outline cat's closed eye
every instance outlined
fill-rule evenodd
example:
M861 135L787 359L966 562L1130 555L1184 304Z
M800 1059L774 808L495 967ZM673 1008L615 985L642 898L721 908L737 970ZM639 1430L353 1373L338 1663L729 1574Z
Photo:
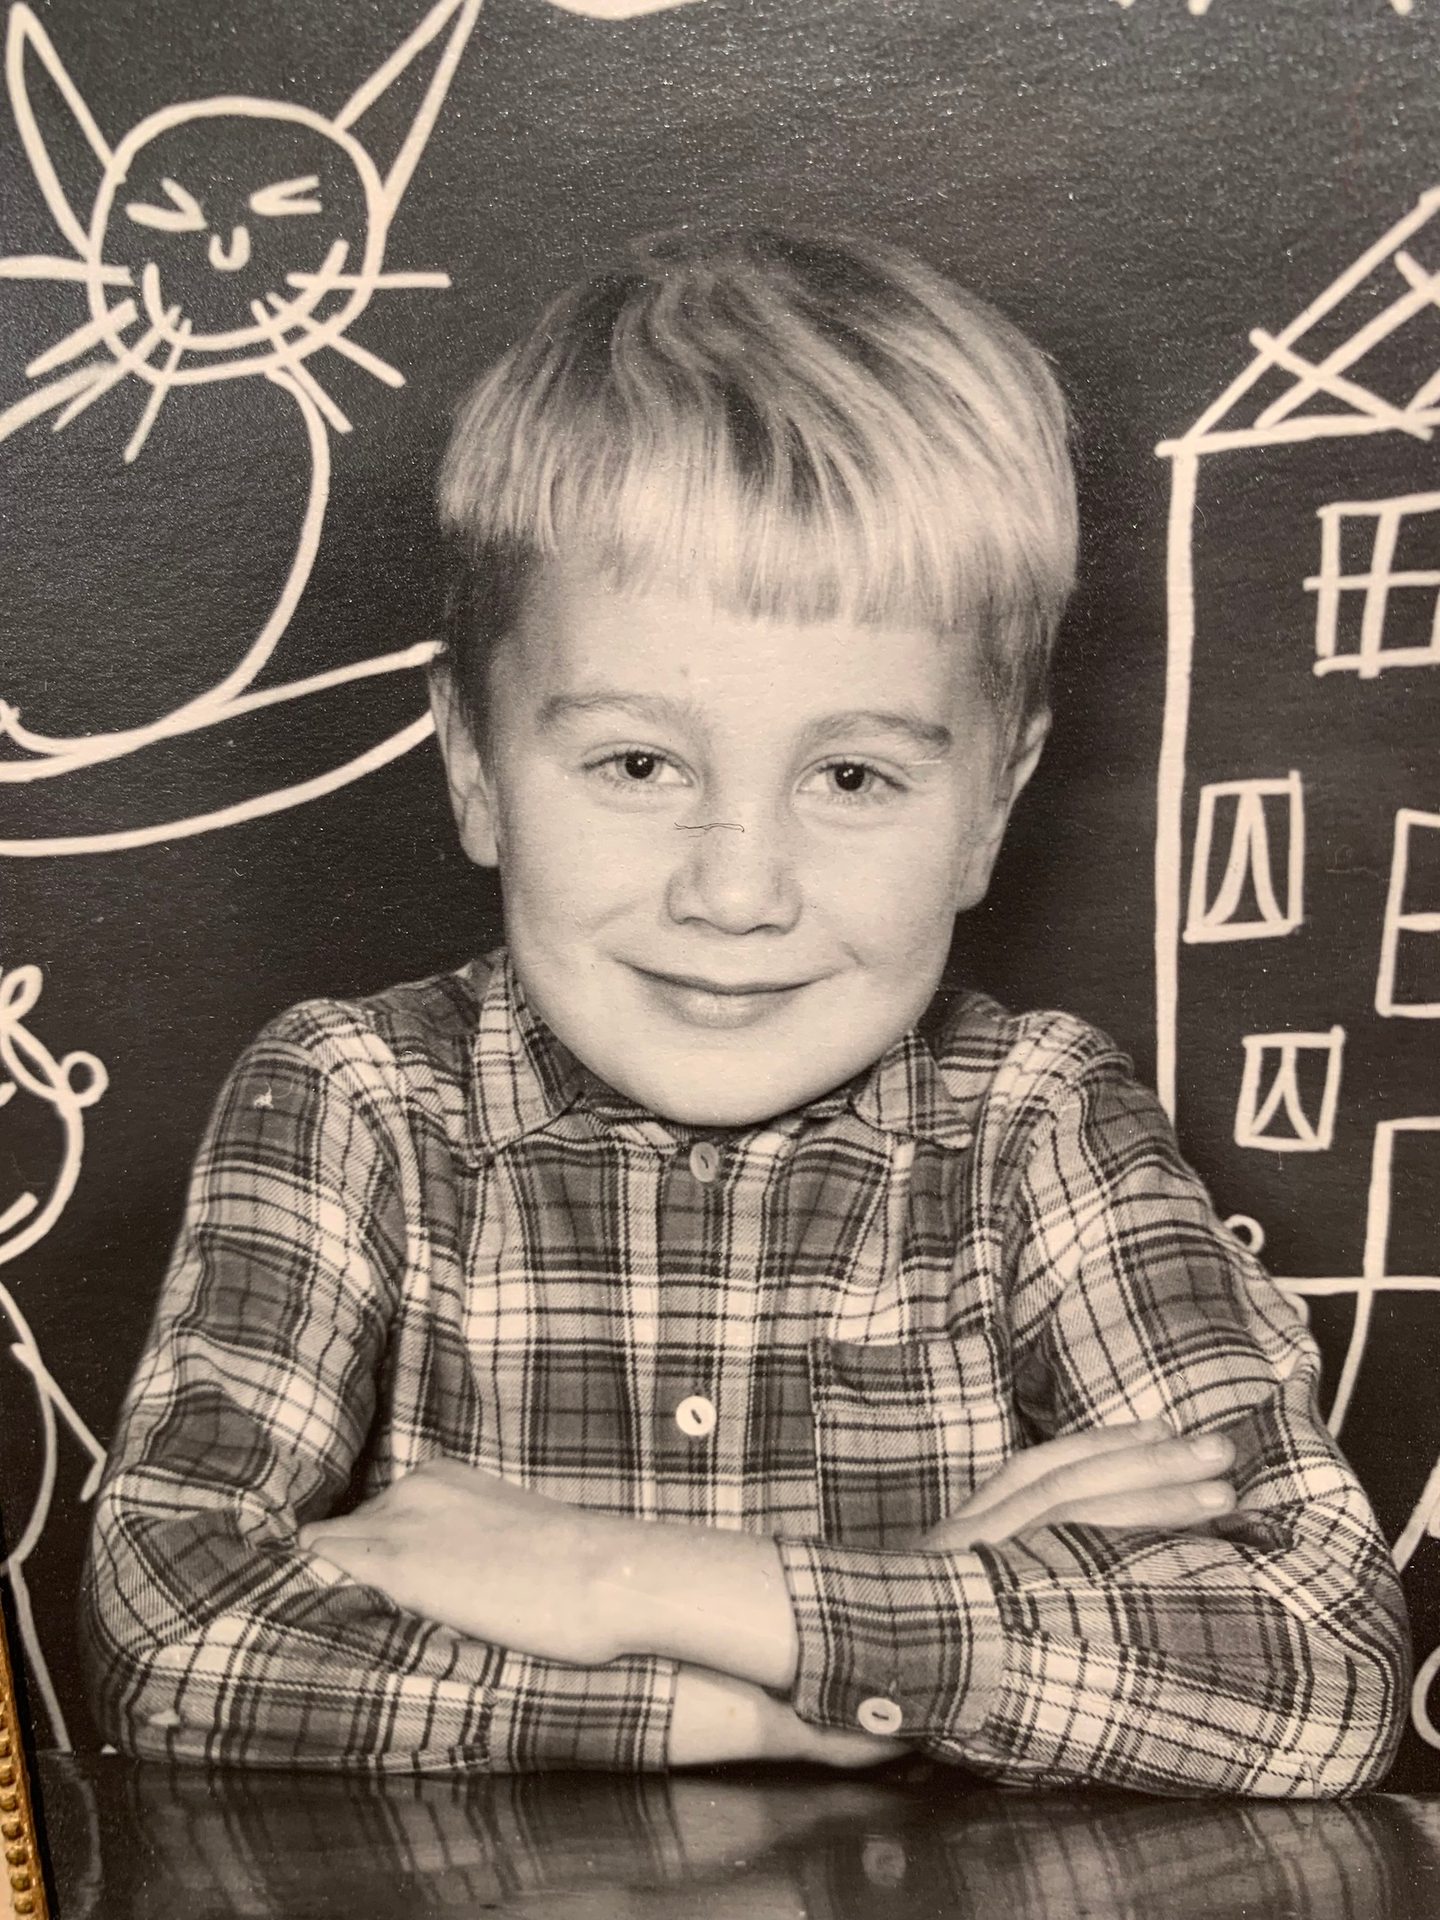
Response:
M167 207L140 202L128 203L125 210L128 217L137 224L169 232L200 231L206 225L201 203L173 179L166 177L161 180L162 188L173 204Z
M315 191L319 185L319 175L311 174L274 183L259 190L250 197L248 204L251 211L259 216L272 217L319 214L323 206Z

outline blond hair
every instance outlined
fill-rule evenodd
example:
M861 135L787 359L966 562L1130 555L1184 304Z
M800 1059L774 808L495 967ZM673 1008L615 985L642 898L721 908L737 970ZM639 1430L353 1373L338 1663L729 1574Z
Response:
M531 333L484 374L460 407L439 480L439 514L453 554L444 661L476 737L484 736L487 656L515 621L537 562L583 558L619 590L692 587L733 611L789 620L918 626L976 638L987 686L1014 728L1045 705L1048 661L1075 569L1076 512L1065 402L1045 357L999 312L897 248L850 239L749 229L703 238L654 235L553 301Z

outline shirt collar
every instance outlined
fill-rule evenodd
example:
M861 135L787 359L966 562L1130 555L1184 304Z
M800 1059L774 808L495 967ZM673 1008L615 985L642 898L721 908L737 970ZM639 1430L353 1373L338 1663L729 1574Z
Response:
M607 1123L649 1126L677 1138L699 1137L717 1131L663 1121L595 1075L562 1043L528 1003L505 949L485 956L490 974L480 993L468 1096L469 1143L475 1164L578 1108ZM878 1132L964 1148L973 1138L972 1102L959 1101L948 1088L931 1048L913 1028L892 1044L878 1061L841 1086L789 1113L763 1123L765 1129L794 1133L849 1111Z

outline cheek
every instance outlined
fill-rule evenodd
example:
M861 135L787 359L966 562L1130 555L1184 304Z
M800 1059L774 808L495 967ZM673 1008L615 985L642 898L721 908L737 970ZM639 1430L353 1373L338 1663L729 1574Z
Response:
M842 930L855 950L899 966L925 958L937 943L947 947L955 912L958 858L952 836L922 830L856 836L817 865L811 892L812 905Z
M662 823L608 816L585 804L567 780L538 781L531 792L515 794L502 814L502 863L508 911L523 910L532 921L578 930L599 925L663 892L667 876L663 857L669 851Z

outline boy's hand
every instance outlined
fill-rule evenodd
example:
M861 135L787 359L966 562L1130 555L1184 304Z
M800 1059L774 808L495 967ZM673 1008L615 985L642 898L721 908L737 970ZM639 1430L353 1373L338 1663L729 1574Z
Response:
M512 1651L583 1665L597 1665L626 1654L654 1654L729 1673L761 1686L784 1690L794 1675L797 1631L775 1543L764 1535L612 1517L546 1497L454 1460L436 1458L405 1476L352 1513L304 1525L297 1539L353 1578L382 1591L400 1606Z
M584 1665L601 1664L626 1651L614 1611L590 1603L606 1537L627 1524L551 1499L450 1459L436 1458L408 1474L351 1513L303 1526L298 1537L301 1549L312 1550L357 1580L381 1590L399 1605L474 1637L518 1651Z
M958 1511L923 1535L921 1545L956 1550L1007 1540L1035 1528L1072 1521L1112 1526L1181 1529L1198 1526L1235 1507L1235 1494L1223 1476L1234 1461L1234 1444L1221 1434L1179 1439L1163 1419L1093 1430L1046 1442L1018 1453Z
M668 1746L668 1762L675 1767L750 1760L801 1761L850 1771L875 1766L910 1751L905 1742L844 1729L817 1728L804 1722L790 1706L757 1686L710 1671L683 1666L677 1672Z

